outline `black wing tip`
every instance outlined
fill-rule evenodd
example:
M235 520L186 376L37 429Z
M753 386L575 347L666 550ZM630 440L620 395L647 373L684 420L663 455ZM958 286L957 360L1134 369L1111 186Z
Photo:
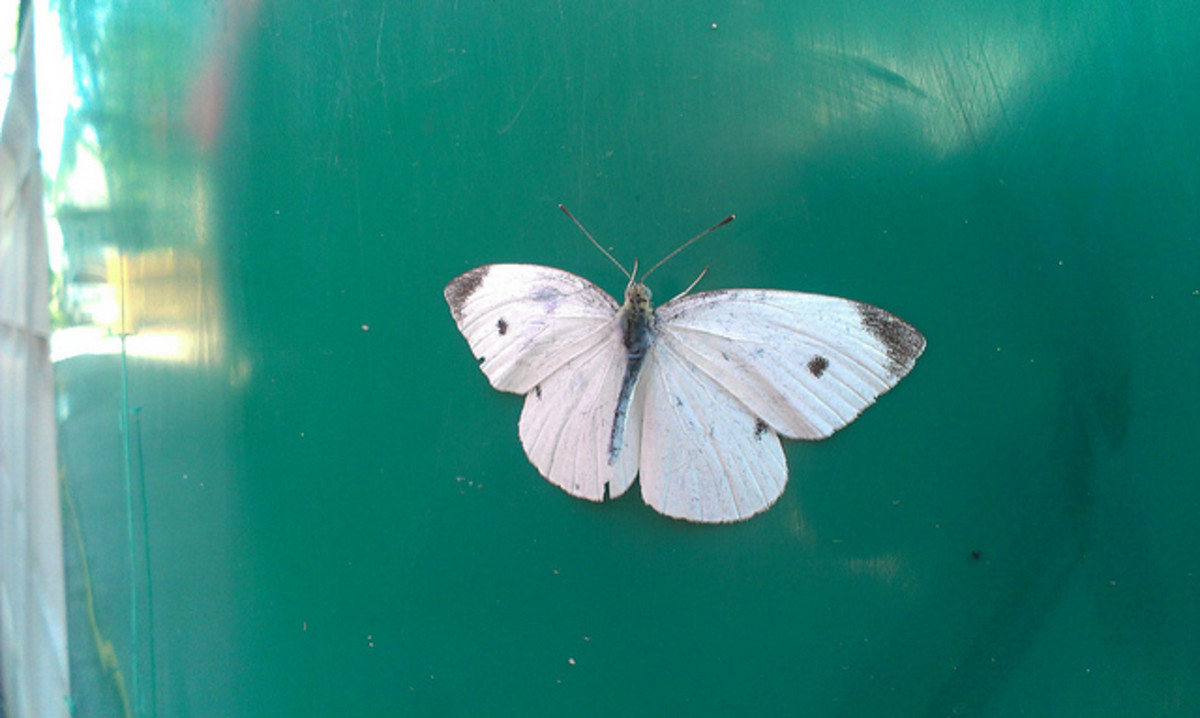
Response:
M444 290L444 296L455 320L460 321L462 317L462 310L464 305L477 290L490 271L491 265L484 265L470 270L457 277L447 284Z
M869 304L858 302L856 306L863 326L882 344L889 358L889 372L897 378L902 377L910 371L926 348L926 339L914 326L887 311Z

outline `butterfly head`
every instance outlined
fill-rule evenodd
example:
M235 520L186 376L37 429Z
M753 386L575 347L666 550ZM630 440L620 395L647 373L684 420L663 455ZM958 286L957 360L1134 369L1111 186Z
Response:
M651 291L643 282L637 280L638 260L634 259L633 271L628 273L629 280L625 292L625 302L623 308L627 310L634 310L640 314L649 314L651 305Z
M646 285L632 280L628 285L625 292L625 307L629 308L645 313L650 312L651 302L651 291Z

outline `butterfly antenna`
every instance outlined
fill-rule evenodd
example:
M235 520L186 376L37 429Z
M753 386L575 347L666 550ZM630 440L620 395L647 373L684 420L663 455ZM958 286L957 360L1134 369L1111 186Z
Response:
M686 295L701 281L710 268L706 266L692 283L688 287L675 297L673 297L671 301L678 299Z
M585 235L597 249L598 249L621 270L624 275L632 282L634 276L628 271L614 258L612 254L601 245L594 238L588 231L572 214L561 202L558 207Z
M643 284L650 274L680 252L703 237L717 229L722 227L735 219L735 215L731 214L721 221L685 242L654 265L642 277Z

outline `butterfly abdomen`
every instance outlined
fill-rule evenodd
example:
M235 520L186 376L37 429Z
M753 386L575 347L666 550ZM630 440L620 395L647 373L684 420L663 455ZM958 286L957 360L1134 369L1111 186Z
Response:
M614 465L619 457L624 438L625 425L630 401L648 350L652 342L651 324L652 314L649 301L649 292L643 285L633 284L627 290L625 303L616 315L621 329L622 341L626 351L626 365L614 414L608 450L608 462L610 466Z

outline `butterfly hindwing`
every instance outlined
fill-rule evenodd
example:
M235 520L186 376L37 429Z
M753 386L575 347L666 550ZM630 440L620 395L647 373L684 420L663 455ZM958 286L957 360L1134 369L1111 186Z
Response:
M787 480L787 467L778 435L732 395L677 352L670 343L656 342L638 386L644 397L640 482L643 499L661 514L701 522L725 522L743 519L769 508L782 492Z
M621 382L625 367L625 355L618 328L614 321L610 339L570 360L535 387L526 397L519 424L520 439L528 457L542 475L572 495L594 501L618 497L630 486L637 472L641 429L640 403L630 407L625 435L615 460L610 464L609 445Z
M790 438L817 439L827 437L850 422L909 372L925 347L925 339L912 325L877 307L846 299L806 293L768 290L717 290L679 298L657 309L657 340L693 364L707 379L721 386L749 411L779 433Z

